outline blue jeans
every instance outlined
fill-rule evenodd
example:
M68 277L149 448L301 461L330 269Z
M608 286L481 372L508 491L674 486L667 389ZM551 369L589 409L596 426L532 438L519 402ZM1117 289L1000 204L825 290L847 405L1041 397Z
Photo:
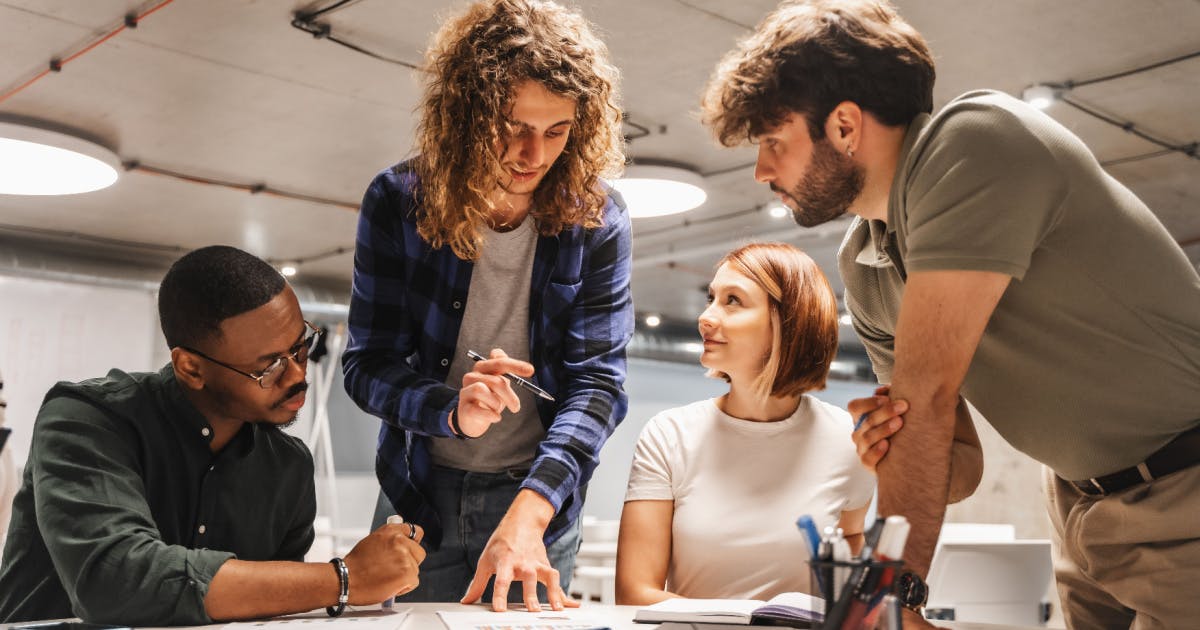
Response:
M459 602L474 576L481 555L490 537L515 498L529 470L522 469L498 473L479 473L435 466L431 473L427 497L432 503L440 518L444 531L440 549L429 552L420 568L420 584L415 590L396 598L396 602ZM581 540L579 522L572 523L564 534L547 548L548 561L559 572L561 588L566 592L572 576L575 559ZM389 500L380 492L371 529L381 526L394 511ZM523 602L522 584L514 581L509 589L509 602ZM490 579L481 601L490 602L492 597L492 582ZM538 584L538 601L547 602L547 595L544 585Z

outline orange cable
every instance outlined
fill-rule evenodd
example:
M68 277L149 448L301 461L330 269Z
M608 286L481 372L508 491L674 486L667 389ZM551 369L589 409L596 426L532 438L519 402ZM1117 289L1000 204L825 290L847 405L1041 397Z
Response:
M126 162L126 169L153 175L185 181L197 184L219 187L243 191L252 194L261 194L285 199L338 207L355 212L359 210L358 205L332 199L299 193L295 193L281 190L262 184L247 184L220 180L181 173L143 164L139 162Z
M107 41L127 28L125 23L80 50L68 56L58 63L59 70L67 64ZM0 95L0 103L17 94L52 72L54 69L46 69L37 74L32 78L13 89ZM163 0L162 2L134 18L135 23L169 4L175 0Z

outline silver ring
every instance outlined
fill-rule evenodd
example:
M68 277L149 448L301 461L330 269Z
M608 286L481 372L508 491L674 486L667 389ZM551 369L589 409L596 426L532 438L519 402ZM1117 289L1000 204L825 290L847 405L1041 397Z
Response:
M408 538L415 541L417 529L414 523L408 522L407 524L409 525L410 531L408 535Z

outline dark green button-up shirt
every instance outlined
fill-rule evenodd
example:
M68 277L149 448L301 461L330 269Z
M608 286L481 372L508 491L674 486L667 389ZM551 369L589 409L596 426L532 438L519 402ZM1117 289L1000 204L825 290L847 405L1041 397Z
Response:
M36 421L21 488L14 501L12 520L0 574L0 623L77 616L87 621L139 625L189 625L211 623L202 603L212 577L226 560L301 560L314 539L315 496L312 455L301 441L268 424L247 424L219 454L210 452L212 427L184 396L170 365L156 373L126 373L113 369L105 378L57 385L48 392Z

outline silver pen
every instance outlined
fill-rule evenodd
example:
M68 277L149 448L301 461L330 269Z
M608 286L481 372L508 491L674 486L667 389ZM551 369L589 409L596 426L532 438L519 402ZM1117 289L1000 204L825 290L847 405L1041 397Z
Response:
M533 383L515 374L509 373L504 373L503 376L507 378L511 382L529 391L537 396L554 403L555 399L550 394ZM487 360L487 358L472 350L467 350L467 356L476 361Z

